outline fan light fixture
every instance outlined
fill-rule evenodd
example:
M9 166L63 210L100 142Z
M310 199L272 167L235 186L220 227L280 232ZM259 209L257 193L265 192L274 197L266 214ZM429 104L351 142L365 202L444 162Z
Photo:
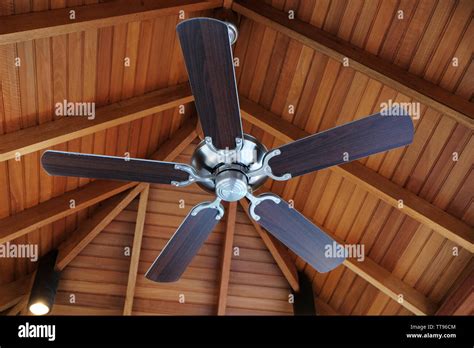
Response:
M28 308L31 313L38 316L45 315L51 311L55 298L59 280L60 273L54 269L57 256L57 250L53 250L41 258L39 261L38 267L28 304Z

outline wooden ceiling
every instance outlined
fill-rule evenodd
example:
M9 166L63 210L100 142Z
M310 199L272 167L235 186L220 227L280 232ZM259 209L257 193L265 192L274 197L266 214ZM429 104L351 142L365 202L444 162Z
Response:
M0 30L0 135L0 242L39 244L41 254L71 241L80 231L91 239L86 246L69 249L54 310L56 314L292 314L288 296L296 286L294 264L312 279L317 308L323 314L434 314L450 300L455 285L472 269L474 207L472 99L474 83L472 1L364 1L360 0L274 1L165 1L159 6L145 1L146 11L114 2L1 0L0 13L5 21ZM161 159L188 162L196 142L195 115L175 28L182 9L187 17L213 15L212 9L230 5L239 14L239 39L234 52L245 131L258 137L268 148L378 112L381 103L390 99L401 102L421 102L421 118L414 121L416 130L414 144L347 165L324 170L285 182L268 182L266 188L294 202L295 207L334 237L347 243L362 243L365 247L365 261L349 260L329 274L319 274L252 224L240 205L228 208L225 220L219 224L179 282L167 285L150 283L142 275L191 207L209 196L197 187L175 189L155 184L145 188L124 183L93 183L85 179L49 177L39 167L40 154L48 148L79 152ZM24 277L34 271L35 264L23 259L0 259L0 290L13 298L8 304L0 302L0 310L16 305L19 312L29 283ZM65 99L72 101L96 101L98 109L95 121L59 119L54 116L54 104ZM77 24L62 19L67 12L48 12L77 6ZM90 234L97 216L108 216L112 222ZM68 208L69 199L77 199L75 211ZM144 237L137 238L141 218ZM127 207L122 211L113 208L119 202ZM76 303L69 302L71 293L76 294ZM288 19L288 11L294 11L295 19ZM127 56L132 65L123 66ZM17 56L22 65L14 67ZM346 56L350 66L341 64ZM178 208L182 198L186 206Z

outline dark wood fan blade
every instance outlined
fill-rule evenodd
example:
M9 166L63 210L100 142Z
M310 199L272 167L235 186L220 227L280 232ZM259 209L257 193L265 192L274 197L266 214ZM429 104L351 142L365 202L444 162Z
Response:
M137 181L141 182L169 184L173 181L184 181L189 178L189 174L183 171L174 169L175 163L138 159L129 159L127 160L123 157L103 156L99 155L54 151L45 151L41 159L42 166L48 174L58 176L66 176L127 181Z
M269 164L274 175L279 176L289 173L294 177L332 166L341 164L374 154L409 144L413 141L413 124L410 116L384 116L379 113L350 123L321 132L279 147L281 154L270 159Z
M223 22L210 18L194 18L182 22L176 27L182 49L197 110L204 134L212 138L214 146L220 149L235 149L235 137L242 138L242 128L231 46L229 38L227 25Z
M158 282L169 282L178 281L192 259L197 253L215 226L219 222L216 218L219 213L217 209L207 208L198 212L196 216L192 216L191 211L171 238L145 275L148 279Z
M271 234L279 240L319 272L324 273L329 271L335 268L343 262L345 258L337 257L332 251L337 250L340 246L334 240L295 209L290 207L288 203L278 197L280 201L278 204L271 200L263 200L253 209L260 218L257 222ZM260 197L268 195L267 193L259 196ZM326 257L327 250L331 251Z

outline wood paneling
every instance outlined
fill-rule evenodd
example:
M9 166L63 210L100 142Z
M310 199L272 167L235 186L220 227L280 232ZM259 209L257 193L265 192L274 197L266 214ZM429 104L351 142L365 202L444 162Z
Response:
M351 181L343 178L341 168L332 173L326 170L285 183L271 183L268 187L288 200L293 198L296 207L318 223L331 228L337 236L349 243L363 243L367 254L388 271L423 294L432 303L438 303L449 288L444 282L462 270L472 256L468 250L459 249L459 256L453 256L453 249L461 245L435 235L430 224L422 220L418 223L386 205L377 198L365 191L367 181ZM404 102L412 100L393 89L353 71L334 60L315 51L309 69L296 63L304 57L302 51L296 57L281 53L276 45L272 52L269 65L261 79L271 81L273 85L253 90L252 95L240 87L240 92L251 102L260 103L261 109L281 117L276 119L263 112L261 119L249 118L244 128L264 141L266 146L274 147L302 136L302 128L307 134L327 129L378 111L381 102L389 100ZM397 150L370 157L359 162L393 183L433 206L432 219L437 222L441 210L456 218L468 239L473 235L467 195L472 200L472 190L465 191L472 183L470 176L472 164L472 131L430 108L422 104L420 110L421 119L415 120L415 142L404 150ZM407 57L416 63L417 56L410 55L396 59L397 52L416 45L424 33L424 26L430 18L426 14L433 5L427 2L412 4L403 1L394 8L382 1L375 12L367 2L345 2L336 0L331 2L287 1L285 10L294 9L300 19L346 40L354 38L353 42L405 69ZM325 275L317 274L303 263L298 265L311 274L317 294L323 293L322 301L326 301L341 314L391 314L404 313L401 306L351 271L335 271ZM429 80L468 100L471 94L462 82L473 78L467 68L469 63L463 62L459 70L453 69L446 58L445 72L441 73L438 81ZM269 29L244 17L240 24L241 39L248 38L256 48L265 44L251 33ZM236 54L242 62L236 73L242 77L254 69L254 62L267 59L266 53L248 60L242 45L236 47ZM374 25L400 40L404 44L377 39L381 34L374 31L361 31ZM290 91L303 71L307 71L302 94L294 97ZM387 14L399 8L403 10L411 31L402 34L406 24ZM463 30L457 31L458 41L451 43L467 49ZM381 23L381 16L392 18L388 26ZM288 114L289 104L296 106L294 115ZM282 2L271 2L272 6L283 9ZM457 153L462 160L453 161L453 152ZM421 27L419 34L414 32L415 23ZM290 120L295 127L290 126L283 120ZM241 99L241 106L245 109L245 99ZM412 203L416 211L422 207ZM282 47L292 47L286 42ZM357 15L362 12L371 16ZM288 76L286 70L294 71ZM451 8L459 6L453 2ZM432 46L432 53L438 49ZM450 81L452 88L446 88ZM287 101L281 105L281 98Z
M442 305L457 277L472 261L472 254L462 241L434 231L447 213L452 216L471 238L474 221L472 158L474 151L472 128L462 119L451 118L449 110L400 87L360 66L345 67L340 60L315 51L314 42L244 17L240 18L239 38L233 50L240 63L235 69L240 95L278 117L243 122L244 130L258 137L269 148L277 147L302 135L322 131L379 111L381 102L421 102L419 119L414 119L415 137L411 146L359 160L356 167L377 172L381 188L398 187L416 197L408 205L422 216L427 214L416 202L428 202L433 208L430 221L404 213L368 191L365 179L353 180L343 175L344 168L315 172L285 183L268 181L265 187L288 200L293 199L297 209L347 243L364 244L366 256L389 278L398 279L421 296L421 303ZM78 28L63 34L50 24L61 22L59 16L25 41L0 45L0 139L13 138L8 158L0 163L0 219L38 212L37 218L16 226L14 231L27 230L11 243L38 243L40 255L57 246L97 209L93 206L41 226L33 223L51 216L41 213L42 204L89 183L87 179L48 177L39 166L40 151L48 149L123 156L128 151L132 157L149 157L170 137L190 142L196 135L179 129L194 113L189 94L166 109L150 109L151 104L134 105L145 112L130 120L96 128L94 122L71 118L91 131L79 134L59 129L63 120L53 121L54 104L65 99L73 101L96 101L98 111L110 104L127 105L147 93L186 83L187 76L174 27L180 20L175 14L162 17L128 17L124 20L111 22L113 13L95 13L109 19L88 28L86 22L77 21ZM417 86L435 86L432 91L420 90L423 96L442 89L472 109L472 1L343 1L269 0L265 2L282 12L293 10L305 29L307 23L333 36L340 46L355 45L376 62L395 65L401 76L416 76ZM225 224L219 223L179 282L171 284L153 284L143 278L144 273L192 206L211 197L193 185L181 190L154 184L150 189L132 314L193 314L214 315L217 311L219 279ZM125 251L132 246L138 201L134 201L64 269L54 314L122 315L131 257ZM280 269L284 263L274 258L241 207L237 208L233 247L240 248L231 260L226 315L258 315L291 314L290 288ZM364 274L342 267L320 275L294 255L291 261L312 279L317 305L326 314L383 315L412 313L394 300L397 288L381 282L390 291L380 292ZM55 8L80 5L84 2L34 2L9 0L0 10L1 16L39 11L25 17L40 18ZM1 259L0 264L1 283L10 283L35 270L34 264L27 259ZM194 145L184 148L178 144L172 153L189 162ZM55 129L56 141L48 143L41 129ZM186 17L211 15L209 11L186 12ZM21 161L14 160L16 150L30 147L31 151L22 151ZM218 6L222 3L210 1L204 6ZM21 58L21 66L15 67L15 57ZM18 37L32 34L20 29ZM179 209L179 199L184 199L185 208ZM123 65L125 57L130 58L130 66ZM180 303L180 293L185 295L185 303Z
M164 3L157 3L153 1L111 1L83 6L73 6L74 14L72 15L69 9L53 9L46 11L28 13L5 17L1 19L3 23L0 33L0 44L5 44L34 39L78 32L85 30L101 28L135 21L153 19L158 17L174 15L181 11L191 12L220 7L223 2L218 0L203 1L195 0L175 0Z

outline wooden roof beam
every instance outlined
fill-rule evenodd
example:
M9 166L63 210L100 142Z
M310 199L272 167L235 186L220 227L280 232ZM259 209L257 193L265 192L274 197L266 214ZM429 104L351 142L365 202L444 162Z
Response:
M223 249L223 253L221 267L221 271L219 284L218 302L217 315L225 315L227 304L228 289L229 285L231 264L233 248L234 234L236 221L237 207L237 202L230 202L228 206L227 212L227 216L225 237Z
M365 257L364 261L359 261L349 258L345 260L343 264L352 271L398 303L412 312L417 315L433 315L438 308L437 304L433 302L416 289L408 285L385 269L369 258ZM337 242L344 244L341 240ZM333 234L331 237L336 238Z
M83 221L72 235L57 248L59 252L56 262L56 270L61 271L106 227L106 226L110 224L115 217L132 202L135 197L143 191L147 184L142 183L127 191L110 198L100 206L93 216Z
M169 87L105 106L98 108L94 119L90 120L86 117L63 117L55 121L9 133L0 136L0 162L15 158L18 154L23 155L37 151L119 125L188 103L194 100L188 82L180 85Z
M132 250L127 287L124 306L123 315L132 315L134 297L135 295L136 281L138 273L138 268L140 259L141 247L147 209L149 190L150 184L143 184L144 186L142 191L141 191L139 200L137 214Z
M263 1L241 0L234 0L231 8L238 13L256 22L260 23L286 35L299 42L340 62L345 58L348 58L350 67L432 108L452 118L458 122L472 129L474 128L474 104L463 98L453 94L438 86L399 67L346 42L324 31L296 18L289 19L288 14L265 4Z
M106 181L98 180L77 189L67 192L62 195L49 200L10 216L0 220L0 244L5 243L27 234L60 219L68 216L120 193L137 185L135 182L128 182Z
M474 233L469 225L407 190L397 185L388 179L357 162L352 162L344 165L330 167L331 170L341 175L357 185L362 187L375 196L393 207L398 207L399 199L403 200L404 207L400 211L437 232L441 235L469 251L474 253ZM243 119L260 128L284 142L290 142L310 135L289 122L264 109L260 105L240 96L240 103Z
M134 1L126 0L117 1L103 2L95 4L42 11L0 17L0 45L65 34L116 25L129 22L146 20L164 16L177 15L184 10L186 15L191 12L222 7L223 0L169 0L165 1L147 0Z

